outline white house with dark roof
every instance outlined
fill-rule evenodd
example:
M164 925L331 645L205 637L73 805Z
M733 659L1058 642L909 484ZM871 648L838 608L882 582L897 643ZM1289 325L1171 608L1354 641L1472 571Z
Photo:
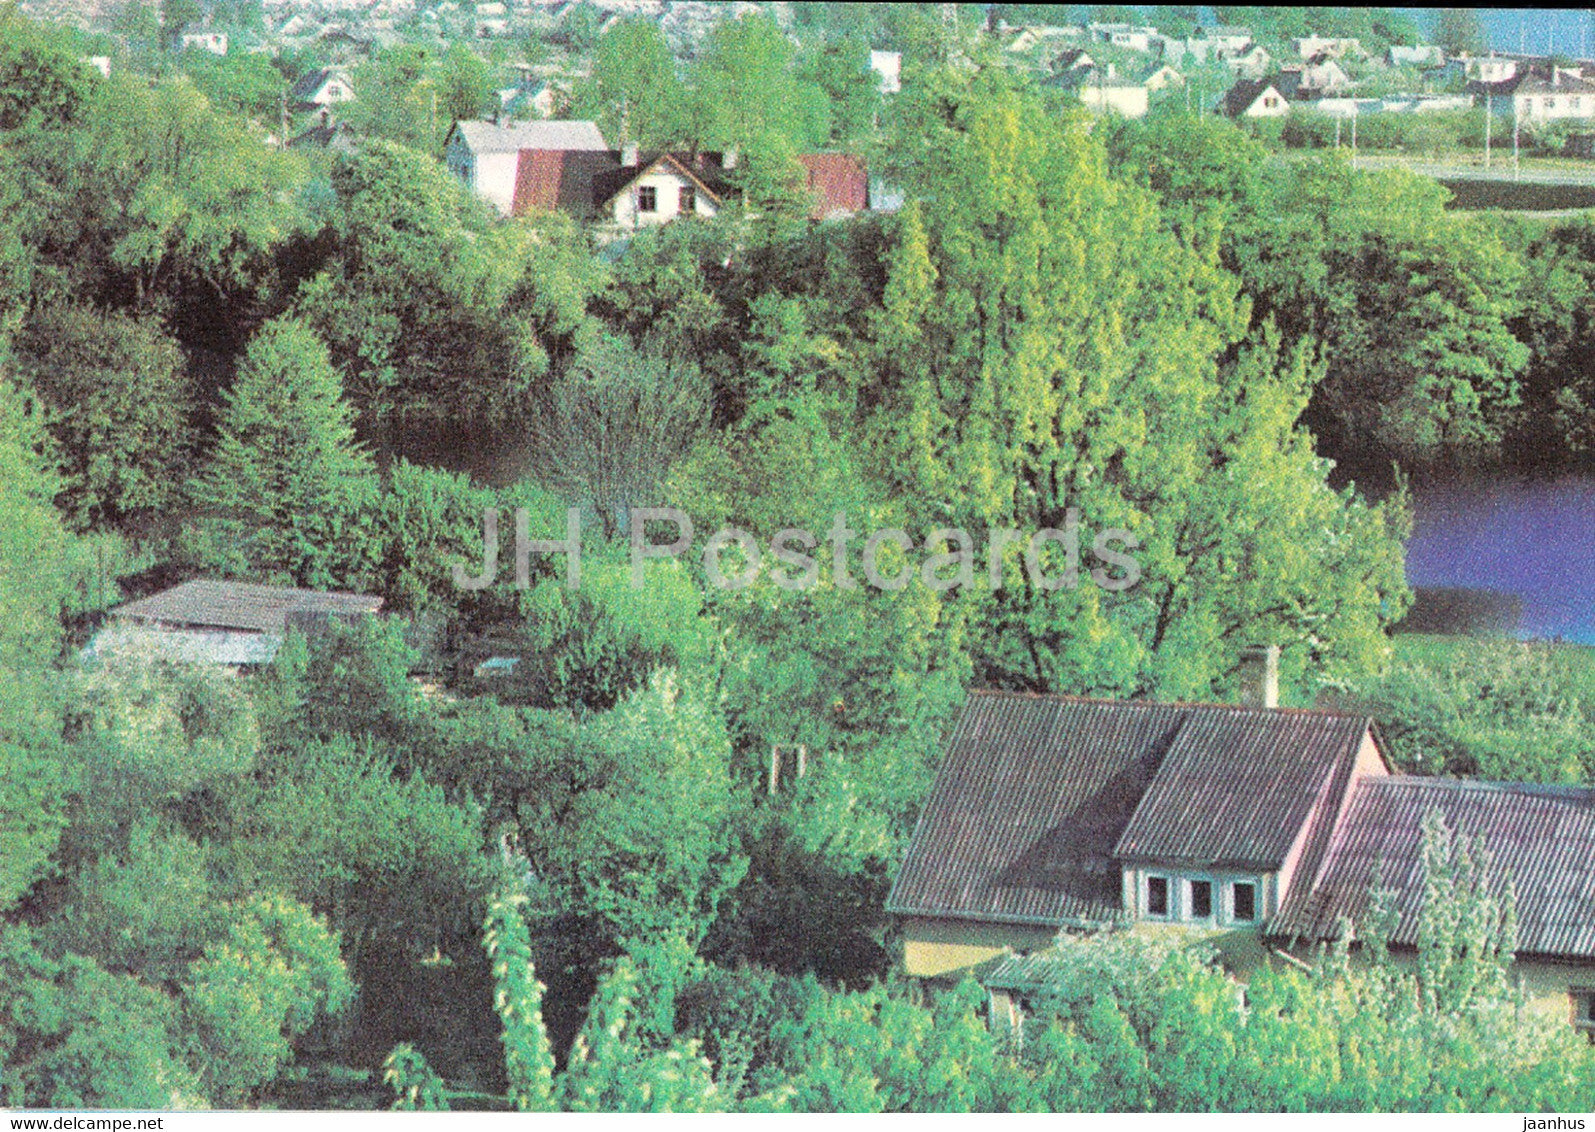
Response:
M1414 952L1425 885L1419 850L1425 813L1438 808L1455 834L1480 838L1494 858L1496 885L1514 887L1517 919L1516 968L1536 1010L1590 1023L1595 993L1595 788L1445 780L1392 774L1375 721L1361 715L1275 707L1277 652L1257 650L1243 661L1243 705L1191 705L990 692L972 692L947 741L945 754L886 904L900 925L908 975L953 979L1009 954L1043 953L1059 931L1113 926L1189 932L1215 945L1241 974L1288 948L1307 949L1334 938L1343 915L1355 925L1366 911L1375 862L1401 916L1390 944L1398 954Z
M331 108L353 100L356 94L346 72L339 68L318 68L302 74L289 91L288 101L296 112L306 112Z

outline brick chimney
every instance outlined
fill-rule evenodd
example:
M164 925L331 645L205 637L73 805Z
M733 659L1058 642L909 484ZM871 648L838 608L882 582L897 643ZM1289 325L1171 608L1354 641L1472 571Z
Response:
M1280 650L1277 645L1247 647L1242 651L1239 676L1240 690L1240 702L1243 706L1267 708L1278 708L1278 666Z

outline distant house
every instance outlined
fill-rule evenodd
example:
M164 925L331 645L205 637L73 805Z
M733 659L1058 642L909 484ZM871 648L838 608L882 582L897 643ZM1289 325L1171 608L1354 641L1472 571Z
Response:
M1365 55L1359 40L1355 38L1314 36L1310 35L1292 39L1292 48L1300 59L1305 60L1324 53L1335 59Z
M1089 23L1086 28L1093 40L1144 53L1150 53L1161 39L1155 27L1133 25L1121 23Z
M330 620L347 620L376 614L383 602L378 596L258 585L228 581L193 580L111 610L109 620L81 654L86 661L128 652L174 662L214 664L238 670L270 663L290 627L313 633Z
M198 50L221 56L228 54L229 40L227 33L203 29L190 30L186 29L174 36L174 47L179 51Z
M1185 79L1183 75L1172 67L1166 64L1156 68L1140 80L1140 84L1145 87L1148 92L1153 93L1172 87L1177 87L1185 85Z
M1464 75L1475 83L1505 83L1517 77L1518 70L1522 69L1517 60L1499 56L1464 56L1459 59Z
M1052 67L1054 74L1066 76L1095 69L1098 64L1084 48L1072 48L1062 52L1053 60Z
M900 52L871 50L869 54L869 65L878 77L878 91L882 94L895 94L901 91L901 73L902 57Z
M552 82L536 81L499 90L500 115L503 120L530 119L547 119L553 117L561 102L561 93Z
M1492 105L1496 113L1515 117L1522 122L1539 123L1570 120L1581 121L1595 118L1595 83L1582 77L1577 70L1553 67L1549 77L1526 70L1507 82L1484 87L1493 97Z
M1219 53L1218 58L1232 74L1240 78L1261 78L1273 68L1273 57L1265 48L1258 44L1252 44L1242 51L1232 54Z
M1393 67L1408 66L1428 69L1441 66L1445 63L1445 53L1441 47L1432 45L1412 46L1391 45L1387 50L1385 56L1386 64Z
M495 206L502 215L510 215L514 209L520 175L521 151L608 152L609 148L596 124L590 121L554 121L520 122L509 125L477 120L460 120L453 125L445 141L444 158L447 166L477 195Z
M109 56L88 56L80 58L80 62L100 73L102 77L109 78L110 74L111 61Z
M1517 916L1516 966L1536 1010L1589 1026L1595 982L1595 789L1431 779L1393 774L1374 721L1351 713L1277 709L1271 694L1272 652L1244 662L1246 706L1170 704L992 692L971 693L948 738L942 762L885 906L901 927L906 972L920 978L955 979L968 973L1023 976L1004 955L1044 954L1057 932L1108 927L1178 933L1211 943L1243 976L1283 950L1312 948L1335 937L1341 916L1363 927L1375 866L1394 895L1399 917L1391 943L1399 959L1414 955L1424 891L1420 827L1428 810L1437 809L1457 835L1483 838L1501 887L1514 886Z
M289 91L288 99L294 111L303 113L330 108L355 99L355 95L346 73L339 68L319 68L302 74Z
M1351 84L1349 76L1334 59L1326 54L1318 54L1302 64L1282 67L1274 80L1277 89L1288 99L1299 100L1336 96L1347 90Z
M1243 52L1253 41L1253 35L1250 27L1218 25L1199 29L1193 38L1201 39L1211 44L1219 51L1226 54L1235 54Z
M1289 103L1272 82L1266 79L1241 79L1234 84L1221 100L1220 109L1227 117L1255 119L1286 116L1289 112Z
M343 154L352 152L357 148L358 140L351 127L344 123L322 123L296 136L287 142L287 148L304 151L326 151Z

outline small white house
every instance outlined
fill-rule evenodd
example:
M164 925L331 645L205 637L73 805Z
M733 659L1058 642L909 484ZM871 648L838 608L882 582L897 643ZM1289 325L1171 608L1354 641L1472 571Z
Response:
M509 216L514 206L520 152L524 150L605 151L609 149L595 123L590 121L554 121L520 122L509 125L477 120L462 120L455 123L445 142L444 157L447 167L481 198L493 204L502 215Z
M1289 103L1271 82L1261 79L1254 80L1244 79L1235 83L1224 97L1221 108L1226 115L1232 118L1244 118L1253 119L1283 117L1289 114Z
M320 68L304 73L289 91L289 101L297 111L302 112L325 109L354 100L355 93L346 73L339 68Z
M1331 37L1310 35L1293 39L1292 46L1300 59L1305 60L1321 54L1327 54L1333 58L1341 58L1349 56L1359 56L1364 54L1359 38Z
M1126 118L1138 118L1146 116L1149 106L1149 89L1145 84L1131 82L1120 79L1105 79L1099 82L1089 78L1075 90L1082 104L1095 113L1114 113Z
M714 217L723 203L723 197L677 156L666 153L644 162L625 166L623 183L598 204L603 218L618 228L633 230L661 225L683 216Z
M1484 57L1469 57L1463 60L1464 73L1468 79L1481 83L1490 84L1510 81L1519 75L1519 62L1515 59L1492 56Z
M200 50L224 57L228 52L229 39L227 33L204 30L205 31L182 32L179 37L179 50Z

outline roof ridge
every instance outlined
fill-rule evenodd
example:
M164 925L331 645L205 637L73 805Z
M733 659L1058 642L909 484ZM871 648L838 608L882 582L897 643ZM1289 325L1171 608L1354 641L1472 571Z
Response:
M1268 708L1251 705L1216 702L1182 701L1170 701L1147 699L1124 699L1063 693L1055 693L989 688L968 690L967 696L998 696L1063 702L1127 707L1220 710L1275 716L1309 716L1364 721L1371 724L1374 717L1364 713L1317 708L1283 707Z
M1589 796L1595 799L1595 785L1521 782L1505 780L1485 780L1419 775L1385 775L1366 778L1363 782L1394 786L1410 786L1428 789L1469 790L1508 793L1535 793L1570 796Z

